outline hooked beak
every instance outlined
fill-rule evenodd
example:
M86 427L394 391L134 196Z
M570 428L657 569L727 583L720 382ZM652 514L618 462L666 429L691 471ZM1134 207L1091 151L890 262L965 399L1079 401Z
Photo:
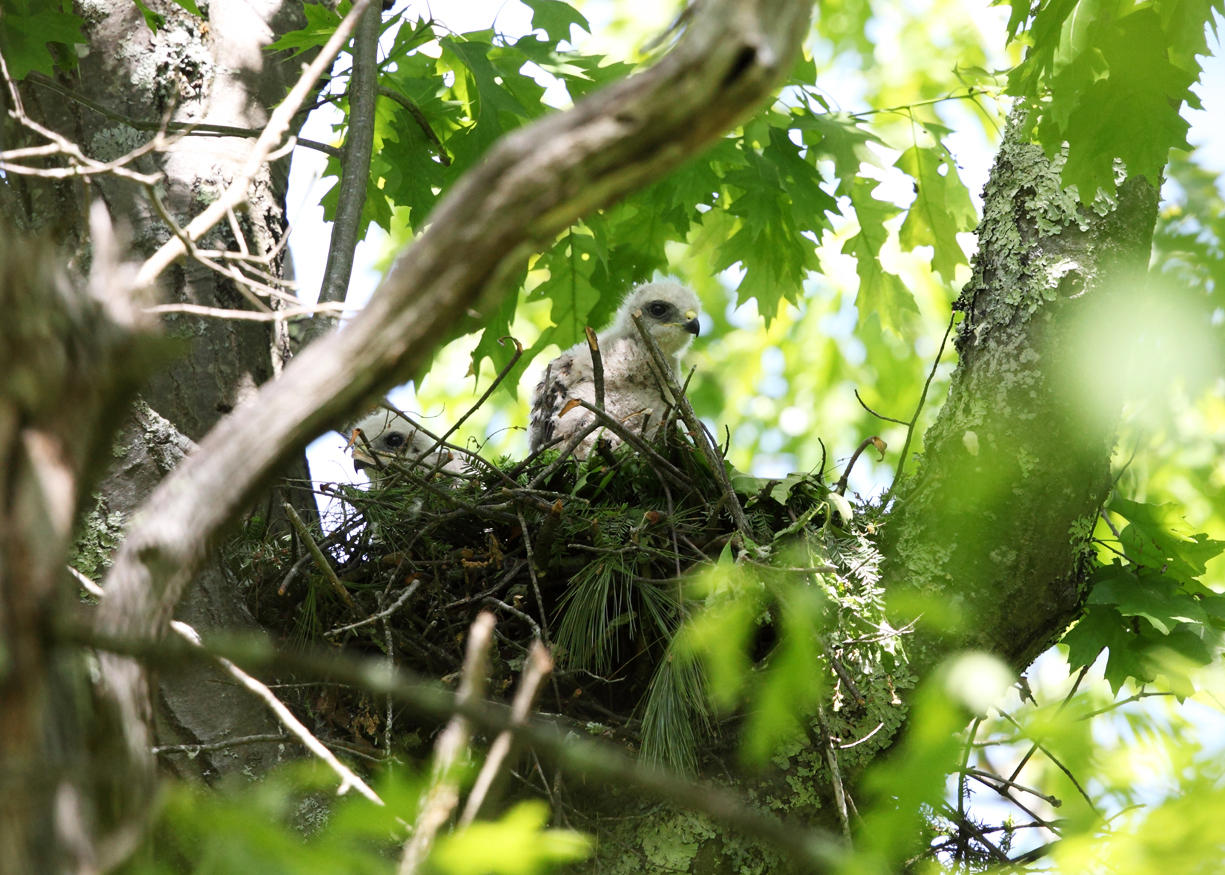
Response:
M696 312L691 310L684 313L686 320L681 327L687 332L695 336L700 335L700 326Z
M352 451L353 467L356 472L368 467L377 467L376 461L363 449L359 447L355 447Z

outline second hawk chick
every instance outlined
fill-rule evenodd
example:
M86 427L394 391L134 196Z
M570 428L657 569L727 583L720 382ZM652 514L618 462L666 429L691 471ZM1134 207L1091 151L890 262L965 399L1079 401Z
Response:
M354 435L351 451L355 470L369 469L367 473L373 481L379 481L386 475L382 473L391 463L404 463L424 472L439 471L451 474L463 473L464 467L460 460L453 458L450 451L436 446L436 442L404 415L390 409L380 408L361 419L354 427L354 431L360 430L362 436Z
M694 291L674 281L667 280L642 285L631 291L618 310L611 326L597 335L604 375L605 411L632 431L649 439L656 433L671 402L655 374L653 361L631 317L639 311L644 324L675 372L679 356L699 333L699 302ZM578 405L565 409L570 401L578 398L595 406L595 382L591 352L584 340L562 353L548 365L534 393L529 429L530 448L532 452L549 445L560 446L594 421L593 413ZM579 459L585 458L601 433L598 429L582 441L573 453ZM622 441L614 435L605 435L615 445Z

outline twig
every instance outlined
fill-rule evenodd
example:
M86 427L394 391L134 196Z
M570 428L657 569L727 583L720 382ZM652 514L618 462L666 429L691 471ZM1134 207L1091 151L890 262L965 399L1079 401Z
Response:
M103 589L97 583L74 567L70 565L66 567L70 573L87 592L99 598L104 597L105 593Z
M575 399L582 408L592 413L599 422L600 426L606 428L631 445L640 454L648 458L658 472L665 475L682 488L692 487L692 480L661 455L643 438L610 415L605 410L582 399Z
M280 733L264 733L245 736L213 742L209 742L154 746L151 751L156 755L161 755L182 753L193 757L201 753L228 749L252 744L275 743L297 740L281 731Z
M378 43L381 26L381 4L370 4L364 13L355 31L352 50L353 62L348 86L349 110L336 208L324 273L317 302L341 302L345 300L352 273L354 253L362 227L361 214L366 200L374 138L376 92L378 81ZM312 320L306 331L307 343L335 326L336 319L319 318Z
M1089 666L1083 666L1073 684L1054 714L1058 715L1068 705L1079 686L1087 674ZM1021 759L1007 780L1010 784L1015 781L1026 764L1032 756L1039 748L1037 741L1031 743L1031 747ZM1014 725L1019 726L1015 721L1011 721Z
M548 649L539 641L535 641L531 648L512 704L510 720L515 727L522 726L526 721L543 681L552 670L553 662ZM460 827L470 825L478 814L503 763L512 750L513 737L511 731L504 731L495 738L480 772L469 795L459 822Z
M872 436L863 440L854 452L845 467L842 475L835 485L834 490L839 495L844 494L851 471L859 457L868 446L874 446L881 454L880 462L884 460L886 444L877 436Z
M537 628L537 632L546 644L551 646L547 622L547 613L537 577L531 539L524 516L521 509L516 506L516 513L523 536L529 577L540 615L541 628Z
M834 744L824 717L824 709L819 706L817 713L817 726L821 736L821 743L830 775L833 789L835 802L843 832L844 838L849 845L853 839L847 809L847 797L843 783Z
M954 811L945 803L943 807L946 813L957 823L959 830L969 831L982 845L993 859L998 862L1008 863L1009 859L1003 851L986 837L982 830L972 823L969 818L960 813Z
M348 607L355 612L359 609L352 597L339 579L326 556L319 547L307 527L290 503L284 501L283 506L293 527L302 539L316 564L337 594Z
M1091 797L1072 773L1054 754L1039 742L1035 741L1033 744L1035 749L1039 750L1061 771L1065 774L1093 812L1099 819L1104 817ZM1006 712L1000 711L1001 716L1018 728L1022 729L1021 725ZM1015 774L1007 781L1011 785L1015 779Z
M974 778L991 788L1008 787L1016 789L1045 801L1053 807L1060 807L1063 803L1057 796L1045 794L1032 788L1004 778L994 773L963 765L963 774Z
M423 111L413 102L403 95L387 87L379 87L377 91L378 95L391 99L405 109L415 120L426 138L433 146L438 156L440 163L444 166L450 166L452 160L445 147L430 125Z
M261 130L220 124L188 122L155 122L133 118L101 104L64 86L60 83L38 72L32 72L26 77L28 81L58 93L113 121L121 123L135 130L159 132L180 133L190 136L257 138ZM322 152L336 158L341 158L341 149L328 144L298 137L296 145Z
M916 424L924 405L927 394L941 360L948 339L953 328L956 314L952 313L936 357L923 388L922 392L914 413L907 427L907 434L903 444L897 468L891 485L886 494L886 498L900 482L904 469L908 450L913 438Z
M585 326L585 334L591 357L593 371L595 406L602 412L605 408L605 393L604 370L596 332L589 326Z
M393 726L394 716L394 700L390 694L385 694L385 718L383 731L384 751L389 758L392 754ZM394 671L396 663L396 655L391 625L388 616L383 616L381 622L386 650L387 667L389 671Z
M236 321L277 322L304 316L313 316L323 313L341 315L348 309L344 303L330 302L321 304L304 306L283 310L257 311L217 308L186 303L155 305L143 308L144 312L152 314L175 313L182 313Z
M436 439L436 446L445 446L447 441L476 410L480 408L506 378L522 356L523 350L522 344L515 338L511 336L500 337L498 341L501 346L508 340L515 345L515 350L510 360L495 377L489 386L481 396L440 438ZM433 451L434 447L431 447L429 451Z
M862 407L870 414L882 420L902 425L909 425L906 421L887 416L872 409L862 398L856 388L854 392L855 397Z
M692 438L706 459L723 490L725 500L735 526L747 542L752 542L752 532L726 471L724 459L716 452L704 427L700 422L679 385L672 368L642 321L640 313L634 312L631 317L651 356L658 371L657 375L663 380L671 394L676 408L691 434Z
M325 637L334 637L341 634L358 629L389 617L405 603L416 591L420 587L421 579L417 578L412 581L392 604L379 612L354 623L332 629L324 633Z
M214 655L218 663L245 687L265 702L285 728L316 756L331 768L342 779L337 794L342 795L352 788L376 805L383 806L384 802L364 781L336 758L289 710L266 685L245 672L228 659ZM203 649L201 638L192 627L180 621L171 620L170 626L177 634L195 647Z
M431 771L431 784L414 825L413 835L405 845L398 869L398 875L412 875L418 871L428 856L437 833L458 805L458 783L455 772L460 757L467 745L470 729L467 718L456 712L436 742L434 762ZM456 704L476 704L482 697L487 678L487 663L495 620L490 612L481 612L470 628L460 686L456 698Z
M599 420L594 420L571 436L563 446L557 459L537 475L527 484L526 489L530 490L535 488L544 481L563 465L582 441L600 426ZM554 444L550 444L540 450L546 449Z
M485 603L493 607L503 610L527 624L532 630L538 640L543 637L541 626L530 615L499 599L493 596L486 596L481 600Z
M191 221L184 230L189 240L197 240L223 218L227 212L246 200L248 186L288 130L292 119L319 77L330 67L336 55L348 40L358 18L369 4L371 0L356 0L351 11L339 24L336 30L273 113L262 133L253 145L247 158L226 190L211 204ZM172 237L142 264L136 278L136 286L148 286L172 263L187 251L180 237Z

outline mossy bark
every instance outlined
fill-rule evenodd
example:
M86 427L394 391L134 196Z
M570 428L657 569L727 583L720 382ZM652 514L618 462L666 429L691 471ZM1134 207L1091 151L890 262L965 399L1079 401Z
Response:
M1110 313L1127 306L1142 285L1156 217L1158 189L1141 177L1122 180L1114 197L1100 197L1086 207L1060 185L1061 159L1049 160L1040 148L1017 141L1015 123L1009 130L984 193L984 211L973 275L954 307L965 314L957 335L958 365L939 416L927 434L918 470L897 488L885 528L883 577L901 621L920 615L911 651L914 669L920 674L953 650L975 647L996 654L1020 671L1061 634L1083 607L1089 534L1110 486L1109 464L1123 397L1090 376L1130 340L1111 331Z

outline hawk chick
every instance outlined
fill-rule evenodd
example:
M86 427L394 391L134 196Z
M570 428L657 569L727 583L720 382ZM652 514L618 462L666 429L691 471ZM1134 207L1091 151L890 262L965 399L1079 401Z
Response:
M381 408L364 417L354 426L351 447L354 469L359 471L365 468L375 469L366 473L375 481L382 475L376 473L394 462L402 462L427 471L439 470L448 473L463 473L464 467L446 448L436 447L436 442L407 417L393 410Z
M658 429L667 407L673 403L655 374L653 361L631 317L640 312L643 323L675 370L678 358L699 332L699 302L693 290L671 280L644 284L631 291L618 310L612 325L597 336L604 377L604 408L607 413L633 431L650 439ZM529 431L531 452L549 445L559 445L594 421L593 413L577 405L567 410L567 403L578 398L595 406L595 386L592 353L584 341L563 352L547 366L534 394ZM600 432L596 431L583 440L573 454L585 459ZM613 435L607 435L614 445L621 441Z

